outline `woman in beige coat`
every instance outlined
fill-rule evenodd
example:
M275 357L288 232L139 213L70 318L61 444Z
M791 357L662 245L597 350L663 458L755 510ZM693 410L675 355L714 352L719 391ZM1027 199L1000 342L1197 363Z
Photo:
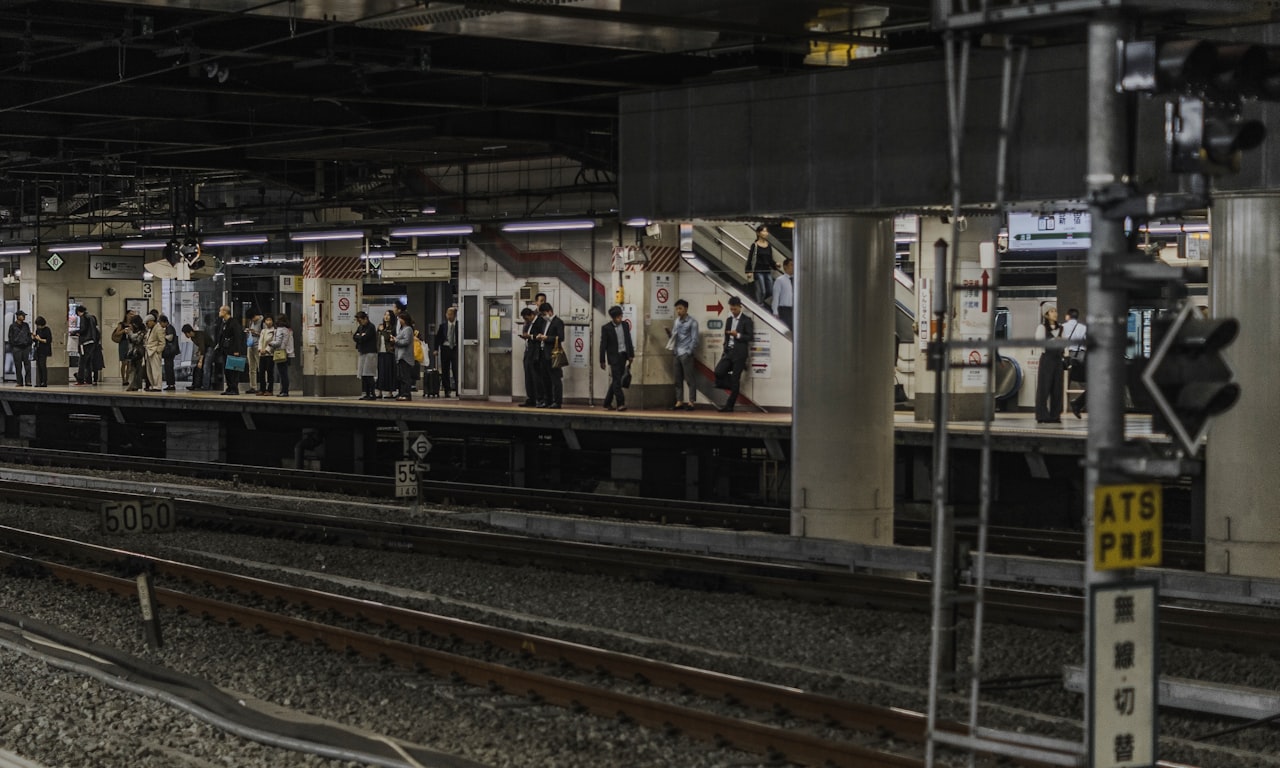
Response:
M145 321L147 332L145 344L147 373L148 381L145 391L160 391L159 385L162 380L162 356L165 344L165 336L164 329L156 320L155 315L148 315Z

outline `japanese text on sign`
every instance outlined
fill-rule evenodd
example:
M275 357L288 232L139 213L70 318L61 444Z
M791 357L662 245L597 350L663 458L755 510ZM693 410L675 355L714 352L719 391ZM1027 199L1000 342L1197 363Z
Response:
M1127 484L1096 487L1094 502L1094 570L1110 570L1159 565L1161 561L1162 501L1162 490L1159 484Z
M1090 730L1091 768L1135 768L1153 765L1155 761L1155 709L1157 701L1155 667L1156 587L1154 583L1126 583L1091 587L1091 601L1093 609L1091 679L1092 704Z

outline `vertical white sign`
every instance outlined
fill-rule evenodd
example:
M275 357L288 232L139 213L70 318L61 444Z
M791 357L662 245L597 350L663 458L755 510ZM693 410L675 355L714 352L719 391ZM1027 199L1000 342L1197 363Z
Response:
M918 277L917 282L918 287L916 320L918 337L918 350L926 351L930 337L932 316L931 298L932 278Z
M748 364L753 378L767 379L771 377L771 351L772 337L770 331L755 331L749 350L749 357Z
M653 274L652 308L651 313L652 319L670 319L674 317L674 304L675 300L673 284L674 274Z
M355 314L358 310L356 295L357 286L353 284L335 284L331 284L331 303L330 314L332 326L335 330L341 331L351 326L355 319Z
M589 367L590 341L591 327L583 325L566 326L566 350L570 368L585 368Z
M1092 657L1090 661L1091 705L1089 731L1090 768L1147 768L1156 764L1156 647L1157 591L1155 582L1127 582L1090 586Z
M962 340L986 340L990 329L990 319L994 309L994 293L989 290L991 271L983 268L979 264L965 263L960 265L959 277L962 289L957 294L957 337ZM977 348L966 348L962 364L965 366L960 385L965 388L978 389L985 388L987 381L987 368L979 367L990 361L990 353Z

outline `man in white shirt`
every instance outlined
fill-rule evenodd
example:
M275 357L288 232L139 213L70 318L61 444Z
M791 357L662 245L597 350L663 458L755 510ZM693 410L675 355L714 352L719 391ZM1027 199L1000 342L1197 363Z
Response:
M789 331L792 327L793 320L794 290L793 280L794 262L792 258L785 258L783 265L783 275L777 278L774 283L771 310L787 327Z
M1086 372L1087 326L1079 321L1079 309L1072 308L1067 311L1067 320L1063 323L1061 338L1067 342L1066 355L1069 362L1069 380L1082 384L1086 381ZM1079 419L1086 405L1087 392L1083 392L1070 402L1070 411Z

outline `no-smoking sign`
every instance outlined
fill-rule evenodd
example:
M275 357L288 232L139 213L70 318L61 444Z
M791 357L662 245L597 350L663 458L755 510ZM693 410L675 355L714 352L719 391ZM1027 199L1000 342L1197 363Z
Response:
M659 304L666 304L670 298L670 294L666 288L659 288L656 292L656 299Z
M353 321L357 304L357 286L353 284L332 284L331 305L332 309L331 319L335 330L339 329L346 330Z
M574 347L575 351L581 353L585 347L585 340L579 337L574 339Z

